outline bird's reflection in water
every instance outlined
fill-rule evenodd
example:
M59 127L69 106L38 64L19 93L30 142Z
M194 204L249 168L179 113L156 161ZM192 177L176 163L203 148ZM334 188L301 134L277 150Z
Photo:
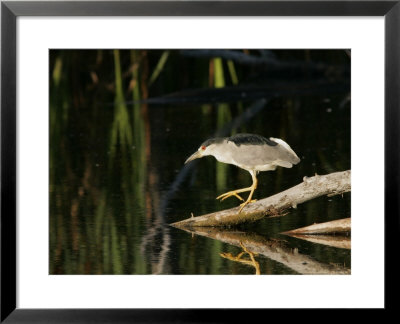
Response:
M220 253L220 256L229 260L252 266L255 268L255 273L256 275L260 275L260 267L259 263L255 260L255 256L259 255L250 251L244 246L242 242L239 242L241 247L242 247L243 251L241 252L236 256L234 256L230 253ZM243 256L244 258L246 254L251 258L249 259L251 260L242 258Z

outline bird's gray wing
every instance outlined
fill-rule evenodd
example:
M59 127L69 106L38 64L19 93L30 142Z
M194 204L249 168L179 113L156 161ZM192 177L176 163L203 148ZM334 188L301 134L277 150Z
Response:
M270 165L280 166L288 168L291 168L294 163L295 165L298 161L297 155L294 157L292 153L286 149L283 145L277 143L274 147L267 144L258 145L246 144L242 144L238 146L233 143L230 143L232 151L232 159L240 166L244 168L249 168L249 169L261 166Z

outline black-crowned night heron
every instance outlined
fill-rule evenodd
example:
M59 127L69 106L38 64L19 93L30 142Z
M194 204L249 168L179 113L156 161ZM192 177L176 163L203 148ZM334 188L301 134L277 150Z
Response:
M256 201L252 199L254 191L257 187L258 182L256 176L259 171L268 171L275 170L277 166L290 168L295 164L299 163L300 159L287 143L281 139L271 137L268 139L259 135L249 134L238 134L230 137L220 138L212 138L202 143L198 150L185 161L185 164L195 159L210 155L214 156L217 160L221 162L235 165L250 172L253 182L250 187L230 191L219 196L217 198L223 200L229 197L234 196L243 202L239 211L239 214L245 206L250 203ZM237 194L250 191L250 193L246 201Z

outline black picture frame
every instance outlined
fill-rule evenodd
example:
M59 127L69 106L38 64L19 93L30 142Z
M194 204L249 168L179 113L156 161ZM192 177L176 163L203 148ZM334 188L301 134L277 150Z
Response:
M83 323L180 322L184 323L205 322L237 322L239 313L243 316L252 311L251 316L264 316L263 310L239 310L219 309L211 311L188 309L23 309L16 308L16 213L17 209L16 156L16 41L17 34L16 19L20 16L380 16L385 18L385 200L385 309L392 309L395 303L395 298L390 298L398 282L397 275L391 275L389 263L398 252L395 248L397 244L388 244L393 237L399 237L399 151L400 53L400 0L390 1L170 1L73 1L69 2L61 1L1 1L1 8L1 297L1 322L10 323Z

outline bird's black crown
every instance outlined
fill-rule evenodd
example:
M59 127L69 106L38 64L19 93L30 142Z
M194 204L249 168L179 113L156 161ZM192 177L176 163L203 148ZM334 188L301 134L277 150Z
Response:
M206 147L212 144L216 144L221 143L226 139L228 138L212 138L210 139L209 139L202 143L201 146L205 146Z

